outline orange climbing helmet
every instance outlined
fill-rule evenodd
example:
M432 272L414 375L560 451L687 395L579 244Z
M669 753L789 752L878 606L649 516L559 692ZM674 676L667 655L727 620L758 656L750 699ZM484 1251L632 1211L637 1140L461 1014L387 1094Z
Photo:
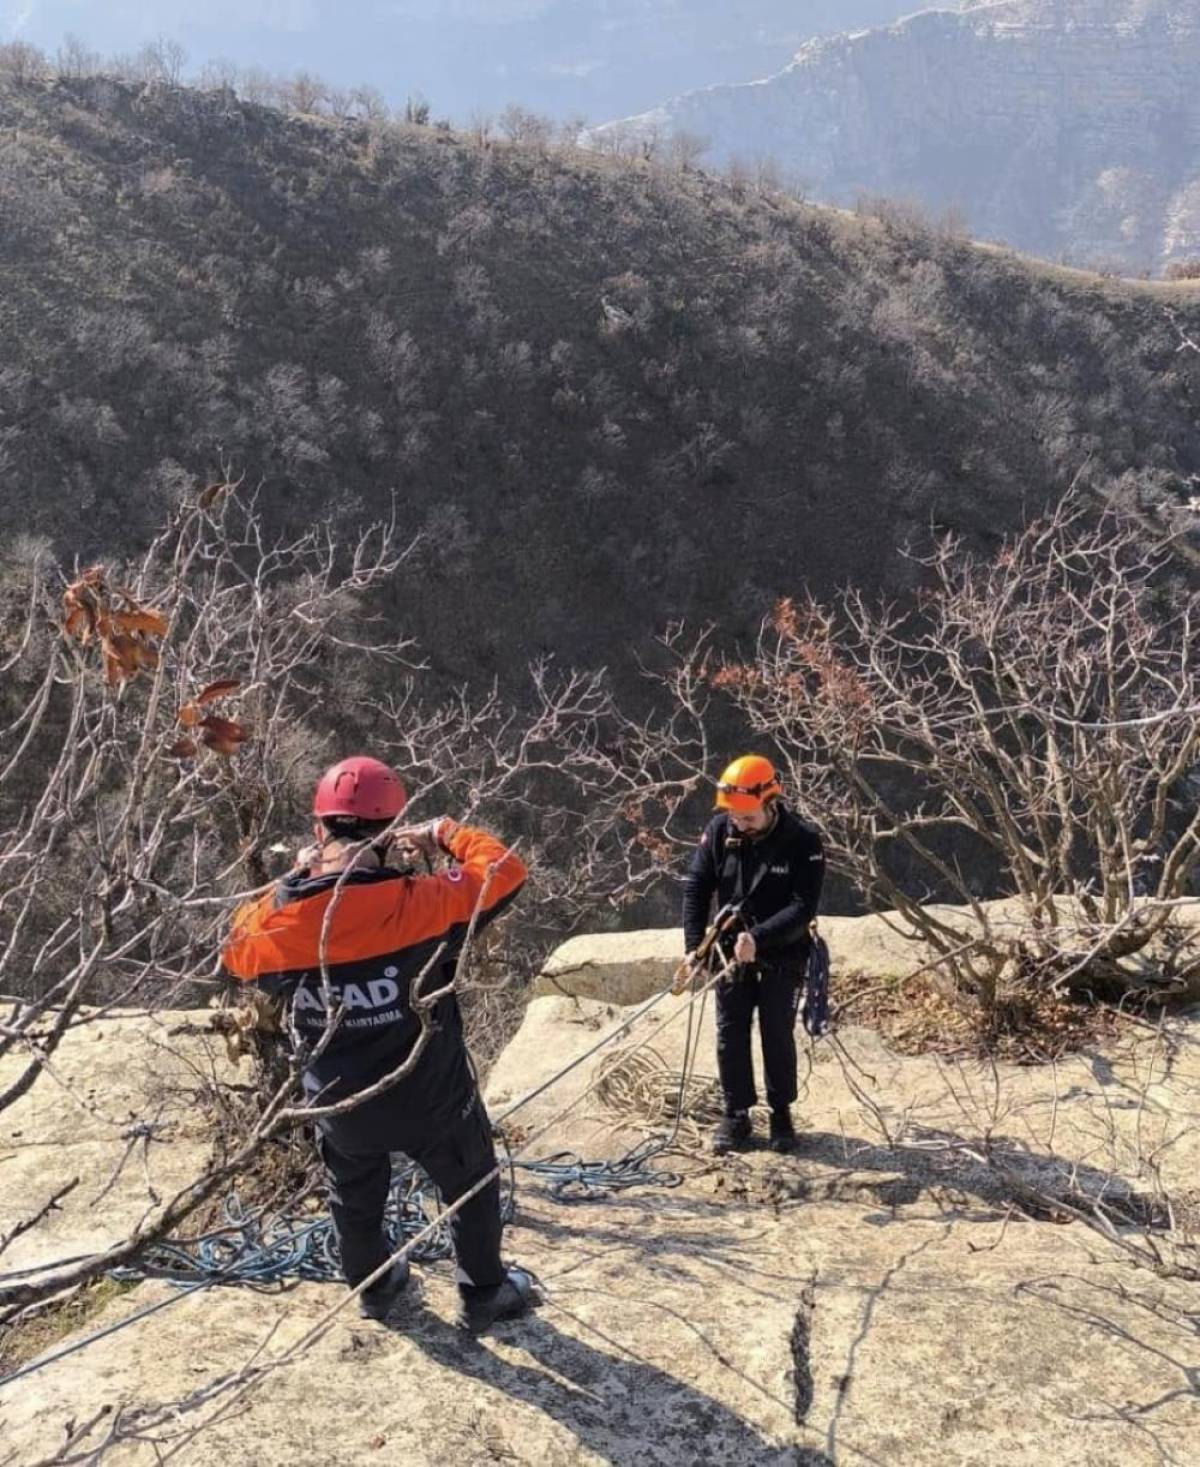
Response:
M715 803L715 808L740 813L748 813L762 808L770 801L781 796L782 792L773 764L765 756L750 754L737 757L723 771L718 782Z

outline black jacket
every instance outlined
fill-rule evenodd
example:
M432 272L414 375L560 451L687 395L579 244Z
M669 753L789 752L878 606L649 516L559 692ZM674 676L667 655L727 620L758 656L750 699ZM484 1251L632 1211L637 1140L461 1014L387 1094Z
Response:
M440 839L458 865L431 875L413 876L390 870L352 873L339 888L337 876L310 878L295 875L238 911L221 959L227 974L242 983L255 983L289 1003L291 1020L302 1039L315 1046L328 1026L321 969L323 954L333 1002L342 1017L322 1054L308 1065L304 1077L305 1090L329 1104L368 1088L403 1064L422 1028L412 1006L414 986L441 947L441 958L420 982L426 994L447 983L473 914L479 927L513 901L527 875L525 866L500 840L486 832L445 821ZM417 1129L450 1121L474 1089L456 1002L448 995L434 1009L435 1031L412 1072L386 1092L389 1109L406 1114Z
M683 921L686 951L693 952L701 940L710 920L714 895L718 908L736 900L746 902L742 926L755 940L758 952L757 965L764 968L793 967L804 960L809 948L809 925L817 913L825 870L825 859L819 831L781 805L772 830L758 838L740 836L724 811L710 821L690 861L683 898Z

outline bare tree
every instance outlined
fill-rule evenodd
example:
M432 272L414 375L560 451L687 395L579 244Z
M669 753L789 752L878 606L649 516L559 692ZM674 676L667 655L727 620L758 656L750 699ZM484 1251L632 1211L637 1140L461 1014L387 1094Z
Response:
M337 120L344 122L355 115L355 102L353 94L349 89L337 87L328 87L325 98L330 115Z
M144 82L157 82L172 86L180 85L187 60L187 51L179 42L161 35L140 49L129 64L131 79Z
M554 131L553 122L517 104L510 104L503 109L498 118L498 126L506 138L513 144L543 150L550 145Z
M278 99L281 83L263 68L254 67L246 69L240 73L237 85L238 94L247 102L256 105L273 105Z
M212 973L215 944L237 893L266 879L268 834L291 806L290 783L310 777L316 731L307 724L320 700L310 678L315 663L367 655L393 661L408 659L405 641L379 638L362 618L362 597L397 571L403 557L390 523L375 525L345 554L320 526L278 544L267 542L253 496L223 482L188 500L135 566L94 566L69 579L57 625L47 614L55 569L45 557L36 558L7 592L16 633L4 666L3 733L0 737L0 931L0 980L13 1006L0 1034L0 1054L25 1058L0 1096L0 1111L13 1104L44 1076L65 1034L116 1004L171 1006ZM121 1257L177 1223L221 1183L209 1176L182 1193L133 1237L114 1246ZM103 1263L71 1278L96 1276Z
M565 118L558 126L557 139L558 146L564 149L577 148L580 144L587 127L587 118L581 114Z
M350 96L355 115L370 123L379 123L387 120L390 115L390 110L382 93L375 87L368 85L359 85L352 89Z
M739 202L744 200L751 186L754 176L752 166L742 157L736 156L729 159L724 172L733 196Z
M476 110L471 116L469 123L469 134L477 146L483 149L490 147L494 125L494 120L491 115Z
M50 67L46 57L37 47L19 40L0 44L0 75L5 75L18 84L26 84L43 79L49 75Z
M625 123L615 123L606 125L589 134L589 146L600 154L627 161L631 160L638 155L639 144L637 130Z
M74 33L67 33L56 54L55 67L60 76L76 79L98 74L102 68L102 59L100 53L90 48Z
M657 124L645 126L640 129L638 136L638 155L643 162L650 162L661 153L663 141L663 131Z
M280 85L280 101L284 108L300 114L318 114L328 102L330 94L329 86L320 78L312 73L303 70L282 81Z
M1200 676L1192 651L1200 594L1172 584L1168 549L1145 549L1142 528L1112 510L1095 519L1070 498L987 560L946 536L923 564L930 580L913 610L873 606L851 591L834 608L782 602L765 626L753 662L724 664L715 674L759 736L771 740L821 816L837 857L871 909L894 909L990 1016L1029 982L1120 998L1131 992L1176 997L1200 994L1200 957L1193 932L1175 923L1200 863ZM990 886L1016 897L1015 916L999 920L979 899ZM965 906L966 920L950 920L923 899L934 894Z
M783 192L783 175L777 160L769 155L760 155L755 159L754 168L755 173L754 180L757 191L766 194L773 194Z
M200 71L198 78L198 84L201 88L238 90L239 81L239 69L236 63L227 58L217 57L205 62Z
M1023 1021L1031 995L1070 993L1107 999L1194 1000L1200 993L1200 924L1182 919L1195 908L1200 855L1200 669L1193 654L1200 593L1176 583L1170 545L1147 548L1144 527L1114 509L1099 514L1072 496L986 559L946 536L920 564L926 581L914 605L874 605L851 589L832 606L784 600L765 621L753 658L722 657L709 634L673 627L661 643L669 661L652 674L670 697L671 711L654 719L625 719L615 734L611 790L633 828L625 879L637 891L679 863L714 767L713 747L727 748L733 728L727 698L744 721L735 738L772 750L824 832L833 867L852 882L867 910L892 913L904 934L924 944L963 1010L985 1030Z
M472 1026L493 1050L514 1025L518 953L536 967L539 935L572 923L610 886L603 823L579 798L610 776L595 752L595 729L610 713L602 678L534 666L526 711L519 714L501 694L424 701L410 644L383 631L369 604L374 589L395 580L406 558L393 521L376 523L347 545L321 524L282 540L268 539L254 494L225 479L189 496L137 563L61 573L43 549L26 555L0 582L0 985L11 1007L0 1029L0 1056L15 1061L0 1096L1 1112L51 1073L63 1038L119 1006L169 1010L206 993L233 905L269 882L283 828L298 820L319 769L334 753L330 713L375 728L374 745L406 771L414 809L528 826L527 811L537 799L544 816L525 841L535 889L511 940L497 933L459 962L453 981ZM313 1057L296 1046L290 1064L265 1066L259 1105L200 1173L109 1246L0 1286L0 1324L60 1290L129 1262L229 1187L266 1144L316 1114L294 1099L298 1070ZM6 1240L39 1225L52 1201L32 1198L29 1220ZM417 1005L427 1019L444 987ZM422 1040L402 1073L418 1062Z
M679 130L671 134L668 146L672 161L680 171L686 172L694 168L711 146L709 137L685 130Z

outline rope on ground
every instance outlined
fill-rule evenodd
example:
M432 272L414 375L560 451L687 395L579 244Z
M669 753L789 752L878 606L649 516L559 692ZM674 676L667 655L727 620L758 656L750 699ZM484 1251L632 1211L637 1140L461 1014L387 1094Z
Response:
M199 1292L211 1286L216 1280L203 1279L103 1328L49 1355L41 1357L0 1378L0 1388L11 1384L124 1329L175 1303L193 1293Z
M634 1187L678 1187L683 1179L679 1173L650 1168L646 1163L663 1152L661 1137L651 1137L616 1160L588 1162L569 1152L560 1152L533 1162L515 1163L520 1168L548 1182L548 1193L554 1200L565 1203L597 1200L612 1192Z
M635 1117L656 1126L669 1121L674 1110L682 1105L681 1135L686 1133L689 1145L700 1145L700 1128L717 1122L723 1113L723 1101L719 1083L716 1077L672 1070L659 1052L651 1047L635 1053L625 1049L615 1051L602 1061L597 1096L605 1107L627 1117Z
M260 1216L246 1213L235 1193L225 1203L225 1225L187 1242L165 1242L154 1245L134 1266L113 1272L120 1279L162 1278L174 1282L206 1281L268 1287L289 1278L311 1281L335 1280L342 1277L336 1239L329 1214ZM420 1237L410 1256L423 1264L452 1256L449 1228L442 1222L426 1237L427 1224L437 1219L440 1200L431 1182L416 1164L406 1160L395 1166L384 1224L390 1249ZM501 1207L504 1220L511 1220L515 1205L510 1171L508 1184L502 1187Z
M652 1170L646 1163L676 1147L684 1119L688 1088L695 1083L692 1075L708 991L726 972L728 966L693 992L685 1008L689 1024L684 1044L684 1070L675 1078L672 1123L669 1133L653 1135L614 1161L585 1162L572 1153L562 1152L536 1162L516 1164L550 1181L550 1195L559 1202L592 1201L608 1193L634 1186L676 1187L682 1183L681 1173ZM633 1065L643 1066L642 1054L657 1053L648 1047L652 1035L603 1062L596 1080L566 1108L572 1109L594 1090L602 1099L606 1085L611 1090L615 1075ZM587 1052L590 1056L630 1028L626 1023ZM506 1115L533 1098L532 1094L523 1098ZM700 1002L700 1019L696 1019L696 1002ZM677 1010L664 1028L680 1015ZM664 1093L664 1101L670 1103L670 1093ZM647 1013L650 1004L638 1012Z

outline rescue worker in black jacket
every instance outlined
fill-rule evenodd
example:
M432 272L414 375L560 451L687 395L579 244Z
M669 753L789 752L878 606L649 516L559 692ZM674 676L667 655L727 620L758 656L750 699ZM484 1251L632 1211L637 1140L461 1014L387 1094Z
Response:
M377 1087L379 1092L344 1113L316 1118L320 1148L345 1278L353 1289L382 1267L392 1251L383 1230L393 1151L403 1152L422 1166L450 1205L497 1167L492 1134L466 1047L456 998L448 992L433 1006L431 1031L410 1073L381 1087L409 1058L423 1027L411 1004L417 982L427 995L447 985L473 915L479 928L513 901L527 877L524 864L493 835L443 819L395 831L407 797L396 774L378 760L357 756L333 766L320 780L314 800L316 844L300 853L296 869L264 896L238 910L222 959L226 973L283 1001L289 1016L288 1026L310 1053L302 1081L313 1106L329 1105ZM525 1270L502 1265L499 1180L493 1176L450 1221L462 1305L458 1323L474 1332L526 1310L534 1300L533 1280ZM406 1258L361 1292L359 1309L367 1318L384 1319L409 1282ZM427 876L388 863L396 845L430 857ZM431 860L440 850L457 863L434 873Z
M716 791L717 815L710 821L690 861L684 892L683 921L686 950L690 958L703 939L715 897L718 910L739 905L741 914L722 941L724 960L738 964L717 987L717 1059L725 1111L712 1139L714 1152L726 1152L752 1137L750 1109L757 1101L751 1056L751 1028L754 1009L758 1009L772 1150L789 1152L796 1142L790 1107L797 1095L795 1025L810 942L810 925L817 913L826 862L819 833L784 806L775 768L763 755L746 755L734 760L723 772Z

